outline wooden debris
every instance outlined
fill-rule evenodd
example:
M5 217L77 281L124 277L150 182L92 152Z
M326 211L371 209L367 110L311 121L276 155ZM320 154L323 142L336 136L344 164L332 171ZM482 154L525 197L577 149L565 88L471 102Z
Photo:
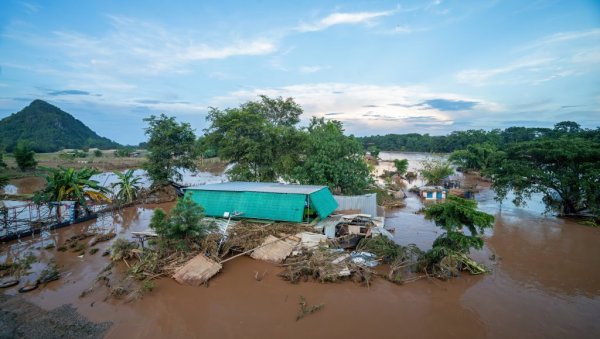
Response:
M222 265L208 258L202 254L199 254L186 263L186 264L177 270L173 276L176 281L181 284L193 286L198 286L206 282L215 275L222 269Z
M253 259L262 260L274 263L280 263L288 257L292 252L295 247L300 241L300 239L295 238L288 238L284 240L280 240L270 234L263 242L263 244L257 249L252 252L251 256Z

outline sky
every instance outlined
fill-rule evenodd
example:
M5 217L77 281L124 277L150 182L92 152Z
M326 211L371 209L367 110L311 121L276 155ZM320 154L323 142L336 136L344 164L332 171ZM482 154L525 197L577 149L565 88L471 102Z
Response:
M206 115L210 107L223 109L240 105L261 95L293 97L303 108L302 125L314 116L343 121L346 133L358 136L394 133L427 133L438 136L455 130L504 128L512 126L550 127L563 120L575 121L588 128L600 127L600 1L557 0L433 1L65 1L4 1L0 2L0 119L19 111L35 99L46 100L76 117L101 135L127 145L145 141L143 117L164 113L191 124L199 136L207 126Z

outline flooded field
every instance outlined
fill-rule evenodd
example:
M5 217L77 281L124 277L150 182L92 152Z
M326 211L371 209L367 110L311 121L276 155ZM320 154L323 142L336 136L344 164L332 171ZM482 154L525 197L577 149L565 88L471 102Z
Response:
M131 231L147 229L155 205L138 206L104 215L99 219L2 246L0 250L0 263L7 257L32 251L45 263L54 258L63 272L63 278L37 290L21 295L28 301L48 310L71 303L78 312L94 322L113 322L106 335L111 338L207 337L212 338L301 338L362 337L477 338L595 338L600 337L600 324L597 320L600 308L600 230L580 225L572 221L542 215L543 207L533 200L527 208L517 208L507 202L501 205L493 200L493 193L481 182L482 192L476 196L481 209L496 216L495 228L487 235L485 248L473 256L491 268L492 273L480 276L463 275L447 282L425 279L399 286L378 278L370 288L350 282L323 284L308 282L293 285L277 277L280 267L244 257L228 262L207 287L182 286L170 279L159 279L153 291L140 300L127 303L106 298L106 290L99 288L85 297L79 297L81 292L93 285L99 271L107 265L109 259L100 255L109 243L99 244L99 253L92 255L44 249L49 243L62 244L68 237L88 229L115 229L119 237L128 237ZM414 243L427 250L439 232L438 228L415 213L423 205L414 194L409 194L406 208L387 211L386 227L395 229L395 240L401 244ZM321 311L296 322L300 296L305 297L309 305L325 304ZM424 155L381 153L384 159L409 158L411 165ZM261 282L254 278L256 272L267 273ZM17 295L16 288L8 288L3 293ZM173 204L162 204L161 208L170 209Z

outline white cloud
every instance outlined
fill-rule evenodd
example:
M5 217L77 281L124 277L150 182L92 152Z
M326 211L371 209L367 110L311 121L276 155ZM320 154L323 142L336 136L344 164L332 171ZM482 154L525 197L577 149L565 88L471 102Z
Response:
M371 133L380 133L385 132L434 130L438 128L450 129L455 120L463 120L483 113L496 113L502 111L502 107L497 104L478 99L452 93L437 93L420 86L389 86L337 83L314 83L312 84L301 84L275 88L265 88L235 91L228 95L214 98L210 105L223 108L236 106L248 100L255 100L258 95L293 97L304 109L303 121L307 121L312 116L324 117L342 121L350 133L363 135ZM477 103L473 109L468 111L442 111L423 104L426 100L443 99L453 101L468 101Z
M571 32L563 32L550 35L525 45L515 50L516 59L504 65L490 68L469 69L458 72L456 77L459 82L476 86L490 85L502 85L525 84L537 85L549 81L588 73L593 69L600 67L600 48L596 47L600 44L600 29Z
M391 11L369 12L363 12L345 13L339 12L333 13L316 22L310 23L304 23L298 26L297 30L301 32L309 32L320 31L336 25L349 24L372 23L374 19L391 15L396 11L392 10Z
M303 66L299 68L299 71L302 73L315 73L325 69L327 69L330 67L316 66Z
M155 23L119 16L109 16L110 29L102 35L94 36L72 31L55 31L47 36L33 36L25 32L9 31L3 35L8 38L39 47L51 48L55 54L74 70L84 72L120 75L124 74L147 75L154 75L168 72L185 73L193 63L205 60L223 59L239 56L254 56L271 54L277 50L275 42L265 38L244 39L238 38L229 39L225 38L216 43L207 43L198 38L198 32L171 30Z

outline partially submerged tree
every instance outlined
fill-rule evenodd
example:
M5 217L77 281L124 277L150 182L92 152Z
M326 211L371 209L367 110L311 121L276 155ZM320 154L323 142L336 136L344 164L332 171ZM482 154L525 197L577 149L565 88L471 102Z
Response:
M181 180L181 174L177 169L195 169L194 161L195 157L194 146L196 138L194 132L189 123L177 123L174 117L168 117L162 113L159 117L153 115L143 120L149 124L144 133L149 137L147 148L150 152L148 159L144 166L153 182L153 185L159 185L164 184L174 178Z
M422 167L420 171L421 176L426 180L428 184L435 185L440 184L443 179L455 173L451 166L447 161L439 159L430 159L422 162Z
M41 203L67 201L75 201L84 206L87 206L87 199L97 202L111 202L107 195L110 190L100 185L98 181L89 179L94 175L99 173L95 169L87 168L76 170L72 168L52 168L42 167L40 168L47 173L43 176L47 182L47 186L42 190L35 193L34 200L37 203Z
M129 203L133 202L136 198L139 191L141 187L141 177L135 175L135 170L130 169L123 173L121 172L113 172L120 180L116 183L112 184L112 188L117 190L114 194L116 199L120 202L125 203Z
M376 146L370 146L368 149L369 154L377 160L380 153L380 149Z
M29 146L26 142L22 141L18 143L13 152L15 159L20 170L23 171L37 167L37 162L35 159L35 153Z
M448 160L459 168L462 172L477 171L485 170L489 167L493 160L493 158L497 151L497 148L491 144L474 144L469 146L464 150L458 150L451 153Z
M189 196L179 200L169 215L159 208L155 209L149 226L160 236L169 239L182 240L186 239L201 238L205 236L211 231L215 229L215 224L203 221L204 215L204 209L193 201Z
M485 229L493 226L494 219L492 215L477 210L477 201L464 199L450 195L444 202L429 205L425 209L425 217L444 230L443 234L436 238L431 249L425 255L428 269L435 272L439 270L448 271L454 275L459 271L466 268L473 273L482 273L486 271L467 256L472 248L481 249L484 243L481 237Z
M302 184L328 185L332 191L347 194L362 194L372 181L369 169L364 159L364 148L354 137L344 136L341 121L326 121L322 118L313 118L308 129L308 137L304 154L299 166L295 169L293 177L296 181Z
M492 187L496 192L498 201L505 199L509 192L513 192L516 197L512 200L517 206L522 205L534 194L541 194L548 211L556 211L563 215L576 214L587 210L596 214L600 213L600 143L591 140L574 137L564 137L558 140L544 139L514 144L507 148L496 160L486 173L493 179Z
M407 173L408 169L409 163L407 159L394 159L394 166L396 170L396 174L397 174L402 177Z

